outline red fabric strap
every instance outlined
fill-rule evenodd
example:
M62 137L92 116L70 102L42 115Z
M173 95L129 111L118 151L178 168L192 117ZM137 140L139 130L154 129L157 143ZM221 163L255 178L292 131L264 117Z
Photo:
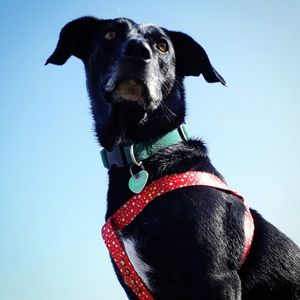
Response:
M163 177L154 181L143 189L140 193L133 196L112 216L106 222L102 229L102 237L124 280L128 286L132 289L139 299L144 300L154 299L150 292L145 285L142 280L134 269L127 255L123 245L118 236L118 230L122 229L132 222L135 218L152 200L161 195L176 189L191 186L204 186L219 189L234 195L244 202L243 197L235 191L231 190L223 181L216 176L205 172L195 171L189 171L184 173L171 175ZM254 222L248 206L244 203L245 207L245 216L244 223L245 239L244 250L241 262L241 266L248 255L252 242L254 230Z

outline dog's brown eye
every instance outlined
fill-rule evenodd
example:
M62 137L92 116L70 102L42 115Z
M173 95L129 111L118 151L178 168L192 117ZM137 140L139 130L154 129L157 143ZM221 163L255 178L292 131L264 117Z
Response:
M159 50L160 52L165 53L168 51L168 46L167 42L163 41L159 41L156 46Z
M112 40L116 38L116 32L112 30L110 30L106 32L104 37L105 37L106 40Z

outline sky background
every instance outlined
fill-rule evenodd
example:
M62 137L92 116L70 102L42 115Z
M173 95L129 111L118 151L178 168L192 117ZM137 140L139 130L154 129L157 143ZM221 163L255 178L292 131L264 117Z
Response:
M0 144L0 300L7 300L121 300L126 298L116 279L100 234L106 208L107 174L101 163L98 145L93 133L93 126L85 84L83 64L73 57L62 67L42 65L55 48L60 30L70 20L86 15L92 15L102 18L128 17L140 23L150 22L171 29L186 32L196 39L206 50L214 66L228 82L227 89L219 84L208 84L202 78L192 77L185 80L188 106L187 125L192 135L203 138L207 143L213 164L225 177L230 185L245 195L251 206L299 244L300 240L299 200L300 139L299 135L300 115L300 58L300 0L204 1L98 1L89 0L81 1L23 1L5 0L1 2L0 19Z

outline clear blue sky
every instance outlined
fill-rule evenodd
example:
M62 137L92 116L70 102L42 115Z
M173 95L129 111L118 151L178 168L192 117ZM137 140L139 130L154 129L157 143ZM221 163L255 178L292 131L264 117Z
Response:
M140 22L149 22L189 33L206 49L215 67L229 83L227 88L217 84L208 84L201 78L190 78L186 80L188 107L187 123L192 135L206 139L213 163L226 178L229 184L245 195L252 206L299 244L300 240L299 201L300 139L299 135L300 121L300 58L300 0L232 1L117 1L68 1L23 1L5 0L1 2L0 21L1 44L0 51L0 134L1 138L0 165L0 300L112 300L125 299L125 295L117 282L100 235L106 208L106 172L100 162L99 148L94 137L82 63L74 57L63 67L42 65L55 47L61 27L70 20L85 15L92 15L104 18L124 16Z

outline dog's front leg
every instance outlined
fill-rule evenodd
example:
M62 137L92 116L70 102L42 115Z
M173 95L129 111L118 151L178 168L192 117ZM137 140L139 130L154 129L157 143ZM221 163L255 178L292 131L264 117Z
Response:
M195 294L191 299L194 300L212 300L210 299L217 300L241 300L241 282L239 277L236 271L228 271L223 273L217 270L208 277L201 283L196 287Z
M236 271L221 272L219 268L213 273L204 275L202 274L196 274L192 271L193 274L186 274L180 281L175 284L170 282L167 280L162 280L156 287L153 294L155 300L241 300L241 281Z

